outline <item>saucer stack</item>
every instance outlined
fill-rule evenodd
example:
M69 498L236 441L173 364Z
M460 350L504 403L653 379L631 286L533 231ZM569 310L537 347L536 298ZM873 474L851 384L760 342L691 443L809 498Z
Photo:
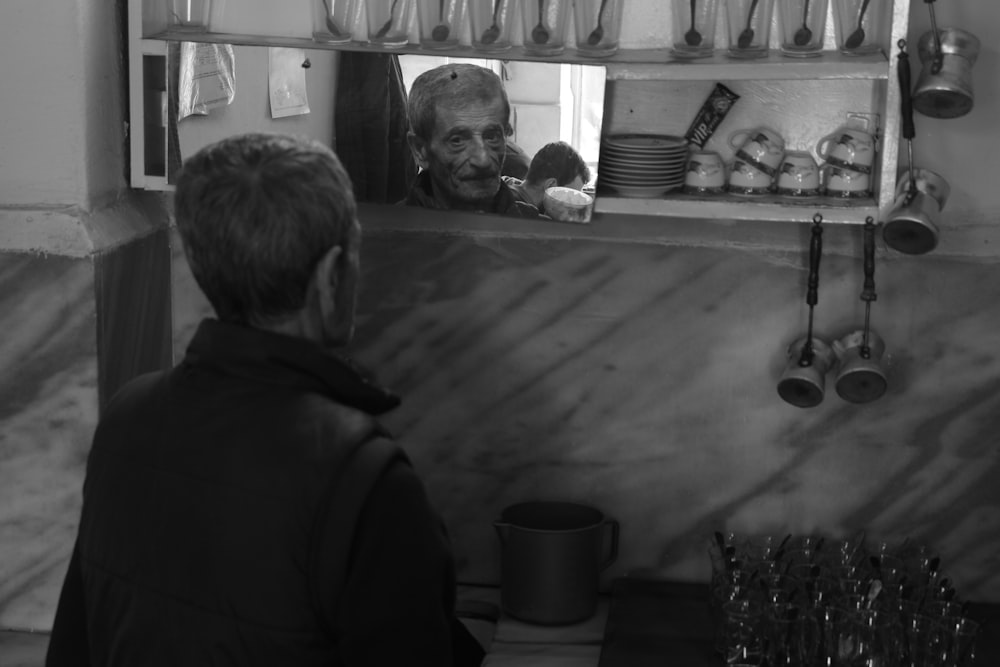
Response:
M656 197L682 186L684 182L688 152L688 141L682 137L666 135L642 134L620 134L605 137L602 142L599 167L599 185L608 187L623 197Z

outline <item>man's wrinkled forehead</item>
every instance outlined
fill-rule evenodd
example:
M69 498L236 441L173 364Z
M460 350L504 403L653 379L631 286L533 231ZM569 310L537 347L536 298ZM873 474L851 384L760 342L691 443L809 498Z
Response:
M440 136L458 129L463 129L475 131L482 131L486 129L499 128L502 132L507 124L505 108L501 100L485 100L467 99L454 102L439 101L436 105L435 124L435 135Z

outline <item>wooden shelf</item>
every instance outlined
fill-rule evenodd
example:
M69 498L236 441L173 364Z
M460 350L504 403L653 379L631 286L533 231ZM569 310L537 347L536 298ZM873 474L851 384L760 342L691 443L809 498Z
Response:
M802 59L785 57L778 53L773 53L764 58L749 60L731 60L721 51L708 58L694 60L676 59L669 49L623 49L608 58L581 57L572 47L556 57L533 56L518 45L503 53L485 53L464 45L448 50L430 50L415 44L391 49L360 42L333 44L315 41L307 37L288 37L209 32L172 32L168 30L146 37L145 42L181 41L326 50L489 58L537 62L601 65L606 66L608 80L799 80L822 79L885 79L888 75L887 60L883 54L850 57L831 50L815 58Z
M800 223L811 222L817 213L821 215L824 223L864 225L866 217L870 216L877 221L879 213L874 199L839 200L826 197L792 200L770 195L741 197L733 195L729 196L709 197L669 193L663 197L651 198L621 197L598 193L595 204L595 212L602 214L616 214L700 220L737 221L768 220L787 223L791 222Z
M590 223L586 224L423 209L416 207L359 203L359 218L365 234L403 233L463 237L478 243L501 242L506 239L528 239L540 241L593 242L648 245L692 245L734 248L768 248L779 251L800 252L808 243L811 227L812 212L795 216L786 211L784 220L776 215L768 219L705 217L702 209L686 208L672 211L668 218L662 210L644 213L637 210L645 200L628 200L636 205L631 213L615 209L623 201L610 199L596 209ZM829 219L824 212L823 224L827 231L824 249L834 254L855 255L860 251L863 225L835 223L856 221L853 216Z

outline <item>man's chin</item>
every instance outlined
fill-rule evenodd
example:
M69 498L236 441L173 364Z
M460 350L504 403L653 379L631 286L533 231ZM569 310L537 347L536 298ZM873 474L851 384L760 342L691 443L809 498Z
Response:
M478 204L491 202L496 195L499 189L499 181L494 179L489 181L465 181L459 191L459 195L462 199L470 204L476 203Z

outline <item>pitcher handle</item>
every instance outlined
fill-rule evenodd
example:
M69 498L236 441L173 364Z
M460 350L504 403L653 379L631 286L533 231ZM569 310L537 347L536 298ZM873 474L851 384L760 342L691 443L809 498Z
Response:
M501 542L501 544L505 544L509 532L510 524L505 522L495 521L494 526Z
M603 526L606 531L610 527L611 535L610 553L608 557L600 566L599 571L603 571L617 560L618 552L618 547L620 527L618 521L613 519L606 519Z

